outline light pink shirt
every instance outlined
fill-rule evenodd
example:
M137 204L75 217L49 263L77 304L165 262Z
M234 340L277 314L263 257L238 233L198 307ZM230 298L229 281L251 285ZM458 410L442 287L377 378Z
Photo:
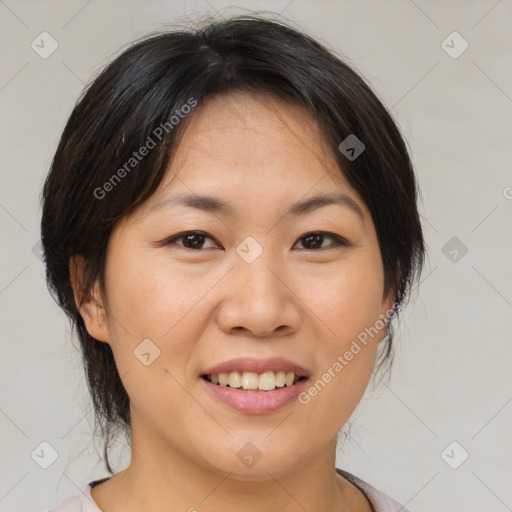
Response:
M348 480L361 490L371 504L374 512L410 512L410 511L388 496L361 479L341 469L337 469L337 472ZM103 512L94 501L91 494L92 484L97 484L104 480L100 480L91 482L86 486L82 493L68 498L52 508L43 512Z

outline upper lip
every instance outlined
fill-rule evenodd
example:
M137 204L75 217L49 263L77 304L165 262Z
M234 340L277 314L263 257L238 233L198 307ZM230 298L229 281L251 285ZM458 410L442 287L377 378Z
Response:
M300 376L309 376L309 373L306 369L294 362L286 359L277 357L273 358L262 359L248 358L234 359L217 364L202 372L202 375L206 375L234 372L232 371L263 373L267 371L279 371L292 372Z

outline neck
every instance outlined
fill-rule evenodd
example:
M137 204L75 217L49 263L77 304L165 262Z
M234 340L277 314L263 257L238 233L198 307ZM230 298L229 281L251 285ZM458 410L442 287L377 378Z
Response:
M193 461L177 450L170 450L170 445L147 440L133 432L132 447L132 460L128 468L112 477L108 494L106 485L101 491L101 484L93 490L93 497L100 507L111 512L123 511L127 512L144 510L148 512L160 512L168 510L181 510L191 512L240 512L258 512L270 510L279 510L287 512L320 511L330 510L334 512L372 511L362 493L335 471L335 456L336 440L332 441L322 454L300 465L283 475L273 475L270 471L259 475L257 481L241 479L234 472L223 473L213 467L206 467L199 462Z
M173 444L169 438L157 434L135 413L132 418L131 461L129 467L93 489L91 495L101 509L111 512L163 512L167 510L181 510L189 512L240 512L266 512L270 510L279 510L287 512L312 512L329 510L333 512L371 512L372 508L362 492L335 471L336 437L310 457L301 456L300 460L293 460L287 465L284 455L278 468L269 469L257 462L249 471L241 472L241 466L219 468L194 451L180 445Z

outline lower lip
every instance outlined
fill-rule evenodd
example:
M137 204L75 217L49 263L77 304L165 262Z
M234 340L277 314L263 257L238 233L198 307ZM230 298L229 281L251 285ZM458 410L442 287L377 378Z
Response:
M269 391L244 391L226 386L221 386L200 378L208 392L212 393L216 398L237 410L249 414L262 414L275 412L296 399L306 386L309 379L304 379L291 386L286 386Z

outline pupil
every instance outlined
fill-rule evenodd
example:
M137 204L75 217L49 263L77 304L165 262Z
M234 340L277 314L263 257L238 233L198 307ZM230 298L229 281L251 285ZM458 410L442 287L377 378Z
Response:
M204 237L203 235L197 234L190 234L185 237L186 243L185 245L189 244L189 242L192 247L197 247L202 245ZM199 242L197 243L191 242L192 238L193 240L195 238L199 238Z
M323 237L323 235L321 234L312 234L314 235L309 235L305 238L306 244L310 243L307 241L313 241L312 245L316 248L317 247L321 247L321 241Z

